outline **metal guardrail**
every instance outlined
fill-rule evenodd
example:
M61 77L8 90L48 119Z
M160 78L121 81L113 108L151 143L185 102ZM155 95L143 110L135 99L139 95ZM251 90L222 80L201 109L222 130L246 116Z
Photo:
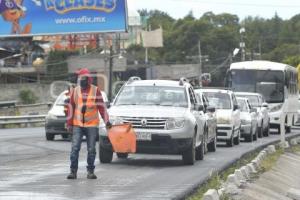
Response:
M46 115L34 115L30 116L0 116L0 125L17 124L28 124L37 123L41 123L45 122L45 119Z
M15 107L17 103L17 101L4 101L0 102L0 108Z

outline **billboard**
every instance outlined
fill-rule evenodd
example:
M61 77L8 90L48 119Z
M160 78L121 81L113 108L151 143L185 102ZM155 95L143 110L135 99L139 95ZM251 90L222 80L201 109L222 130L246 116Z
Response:
M76 33L89 33L112 32L125 32L127 28L127 0L0 0L0 37L24 36L43 35L71 34Z

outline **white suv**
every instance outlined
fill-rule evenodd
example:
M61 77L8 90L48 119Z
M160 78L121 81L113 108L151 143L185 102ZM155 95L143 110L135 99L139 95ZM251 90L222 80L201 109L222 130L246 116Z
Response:
M226 141L227 145L228 146L232 147L234 144L237 145L240 143L240 137L241 127L240 112L239 108L234 92L230 90L222 89L200 89L205 94L209 101L211 105L212 105L216 108L217 120L217 137L218 141Z
M109 110L110 119L113 124L126 123L132 123L137 135L137 153L162 154L181 154L184 163L190 165L194 164L195 160L202 160L204 156L205 146L207 142L206 139L207 129L203 106L198 103L192 86L183 79L179 81L149 80L139 80L135 78L128 81L120 90ZM103 163L108 163L112 161L113 152L112 147L109 141L106 133L100 133L100 161ZM117 154L118 157L127 158L128 154Z

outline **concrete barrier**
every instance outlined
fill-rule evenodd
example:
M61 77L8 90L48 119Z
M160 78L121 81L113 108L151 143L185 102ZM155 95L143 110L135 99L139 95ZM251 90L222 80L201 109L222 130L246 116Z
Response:
M285 143L280 143L280 147L282 148L286 148L285 149L290 147L289 143L288 142L288 141L283 142Z
M288 197L294 200L300 200L300 190L299 190L292 188L290 189L289 189L287 193L287 197Z
M240 168L241 171L246 180L249 180L250 178L249 174L250 175L250 173L248 171L247 167L245 166L244 166Z
M246 179L243 174L241 170L240 169L236 169L234 173L241 183L247 182L246 181Z
M260 167L260 165L258 160L252 160L251 162L257 171Z
M246 167L247 167L249 172L251 173L249 174L253 174L257 173L257 172L253 164L251 163L247 164Z
M228 184L232 184L238 187L242 186L241 185L241 183L238 178L235 174L230 174L227 178L226 184L227 183Z
M272 154L276 152L276 149L274 145L269 145L267 148L267 150L268 154Z
M214 189L210 189L204 194L203 199L204 200L217 200L221 199L219 197L218 191Z
M291 145L294 146L298 144L298 142L296 138L294 140L293 138L290 142Z

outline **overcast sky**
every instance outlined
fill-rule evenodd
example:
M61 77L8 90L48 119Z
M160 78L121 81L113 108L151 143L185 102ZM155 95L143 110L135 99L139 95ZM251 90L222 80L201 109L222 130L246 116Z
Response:
M201 17L205 12L212 11L216 14L224 13L225 12L238 15L240 19L244 19L247 16L259 16L265 18L272 18L276 11L280 17L284 19L288 19L292 17L297 14L300 14L300 0L253 0L249 1L241 0L127 0L129 9L134 9L136 10L145 8L149 10L154 9L158 9L169 13L172 17L177 18L181 18L185 16L188 12L192 10L196 18Z

